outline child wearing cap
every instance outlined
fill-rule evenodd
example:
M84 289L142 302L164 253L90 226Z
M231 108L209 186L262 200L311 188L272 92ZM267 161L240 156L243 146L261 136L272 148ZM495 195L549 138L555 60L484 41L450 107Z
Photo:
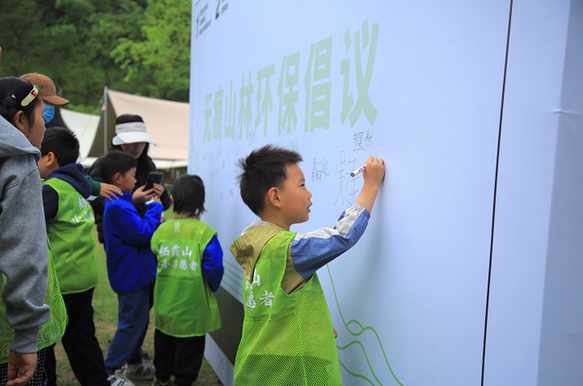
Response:
M39 73L34 72L21 75L20 78L38 86L39 88L39 92L42 98L44 107L44 113L43 118L46 125L53 120L56 113L56 109L69 103L70 101L57 95L54 83L50 77Z
M52 127L67 127L60 114L60 107L68 104L69 100L57 95L55 85L52 79L46 75L35 72L21 75L20 78L39 87L39 93L43 101L44 111L43 119L47 128ZM121 196L121 191L110 184L101 183L93 180L89 175L87 178L91 184L91 195L104 197L110 199L117 198L116 194ZM56 117L60 118L58 124L53 124Z

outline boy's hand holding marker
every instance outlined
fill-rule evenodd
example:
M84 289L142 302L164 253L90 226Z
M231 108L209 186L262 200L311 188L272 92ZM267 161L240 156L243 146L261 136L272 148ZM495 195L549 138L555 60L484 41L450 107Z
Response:
M363 173L364 180L364 184L356 203L361 205L371 212L376 197L381 183L384 178L385 172L385 167L383 159L370 156L363 166L357 170Z

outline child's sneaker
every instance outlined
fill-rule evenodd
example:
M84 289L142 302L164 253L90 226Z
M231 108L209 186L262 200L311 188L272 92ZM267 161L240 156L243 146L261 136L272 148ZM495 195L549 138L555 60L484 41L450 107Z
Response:
M172 379L169 380L165 383L164 383L157 378L155 378L153 383L152 386L174 386Z
M124 376L122 370L117 369L114 374L108 376L107 380L109 381L111 386L136 386L131 381Z
M149 380L154 379L155 375L155 368L153 364L147 359L143 356L141 363L135 364L126 364L123 368L123 374L128 378L132 380Z

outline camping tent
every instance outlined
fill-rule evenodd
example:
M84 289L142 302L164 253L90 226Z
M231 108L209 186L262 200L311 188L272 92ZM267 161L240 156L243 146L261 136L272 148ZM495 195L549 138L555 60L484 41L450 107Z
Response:
M75 132L80 142L80 162L86 167L91 166L95 159L105 153L111 147L111 140L115 135L115 118L123 113L140 115L146 124L148 132L158 146L150 146L149 153L159 169L169 169L187 166L188 150L189 104L139 96L106 89L107 102L101 117L71 111L62 108L63 118L71 130ZM107 120L107 131L104 130L103 120Z
M66 124L76 135L80 144L80 153L78 162L84 165L84 167L90 167L95 158L88 159L88 155L93 143L99 126L100 118L99 116L77 112L62 108L61 110L61 114Z

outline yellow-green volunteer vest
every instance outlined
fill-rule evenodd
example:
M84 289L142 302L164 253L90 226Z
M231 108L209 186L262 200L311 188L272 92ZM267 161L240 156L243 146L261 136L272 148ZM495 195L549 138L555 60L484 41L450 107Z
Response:
M44 183L50 186L58 193L58 211L54 218L47 220L47 233L53 252L56 270L63 294L78 293L83 292L95 287L98 283L98 272L97 263L94 255L95 251L95 239L92 231L95 221L92 209L87 200L69 183L57 178L51 178Z
M237 353L234 374L234 385L272 386L315 385L342 385L340 370L330 313L316 273L303 288L291 294L286 294L280 287L285 270L289 246L295 235L294 232L283 231L277 234L266 243L256 264L252 283L244 280L243 295L245 316L243 326L242 338Z
M158 264L154 295L155 325L157 329L168 335L176 337L186 337L201 336L208 332L219 329L221 325L217 302L203 275L202 268L202 258L206 247L216 232L207 225L195 219L170 220L161 224L153 235L151 243L152 251L158 256Z
M38 351L55 343L61 339L64 334L68 319L65 305L60 290L58 279L55 271L52 254L49 248L48 255L48 282L47 291L45 295L44 304L49 305L50 309L51 318L40 327L39 336L37 345ZM14 339L14 330L11 329L6 318L6 306L0 299L0 364L7 363L8 359L9 348ZM3 274L0 274L0 291L2 291L7 279Z

